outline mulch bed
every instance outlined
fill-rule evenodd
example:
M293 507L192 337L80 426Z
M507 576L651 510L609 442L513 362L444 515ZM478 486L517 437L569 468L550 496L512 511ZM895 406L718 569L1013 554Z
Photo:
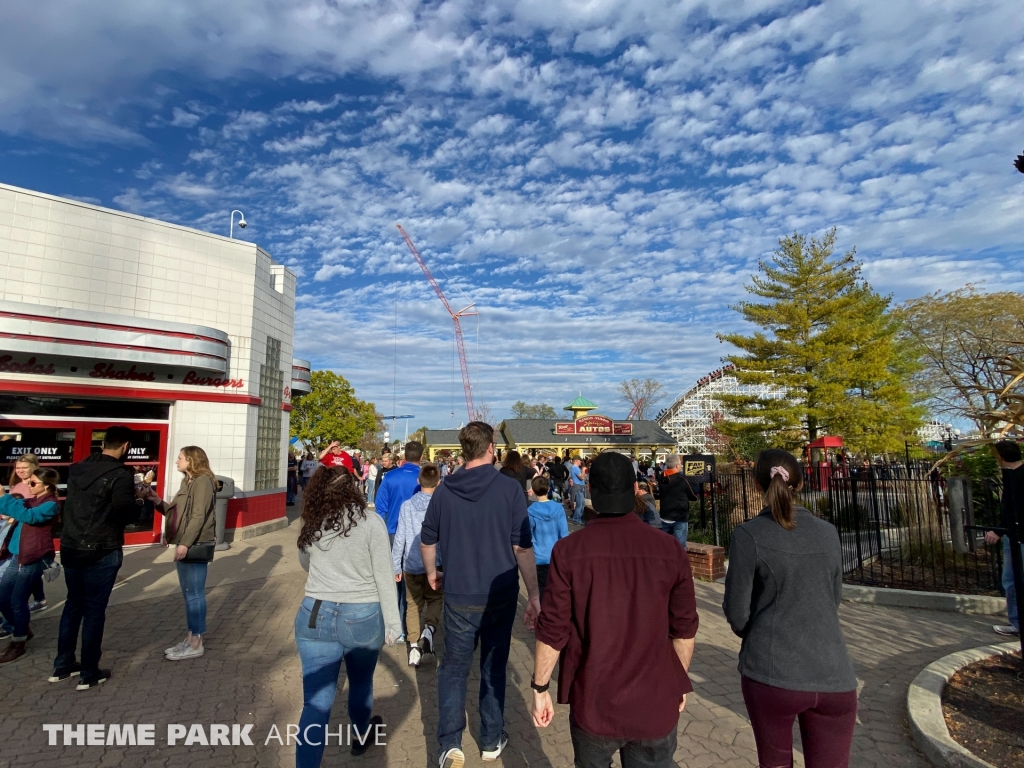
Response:
M977 756L1000 768L1020 768L1024 763L1024 679L1019 652L981 661L961 669L946 686L943 693L943 712L952 738Z

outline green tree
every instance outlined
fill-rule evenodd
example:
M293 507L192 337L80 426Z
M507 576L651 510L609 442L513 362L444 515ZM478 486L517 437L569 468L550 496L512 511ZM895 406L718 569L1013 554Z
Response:
M317 453L327 447L332 440L337 440L344 445L364 447L368 442L367 433L378 435L378 446L382 439L383 425L373 403L362 401L357 398L353 387L343 376L328 370L313 370L311 374L311 391L295 401L291 414L290 425L291 436L296 437L310 444Z
M516 419L557 419L557 414L554 408L546 403L538 404L528 404L520 400L514 403L511 410L511 418Z
M719 334L719 339L731 343L743 352L725 358L737 367L734 375L744 384L768 384L785 390L786 398L727 396L721 399L731 416L718 427L725 434L749 433L751 423L758 423L774 446L794 449L824 433L840 435L851 449L859 453L895 452L920 423L921 415L910 381L917 366L912 346L900 339L898 320L888 312L891 298L878 295L863 278L853 250L835 257L835 229L819 240L796 233L781 239L771 261L759 261L760 274L753 276L747 291L767 302L742 302L734 307L748 321L761 329L748 336L740 333Z
M908 301L898 308L905 339L919 350L923 364L917 375L919 386L926 393L932 410L938 414L971 420L983 434L988 432L1000 419L991 415L999 406L999 393L1013 380L1013 365L1007 365L1007 358L1024 358L1024 295L1013 292L979 293L972 284L946 294L936 293Z

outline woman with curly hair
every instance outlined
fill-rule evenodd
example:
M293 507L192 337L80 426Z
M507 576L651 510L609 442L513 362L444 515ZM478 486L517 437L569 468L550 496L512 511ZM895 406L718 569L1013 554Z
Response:
M321 467L312 477L303 498L302 525L298 540L300 562L309 573L304 597L295 620L295 635L302 666L304 703L299 730L303 736L296 749L296 768L319 768L323 755L326 730L336 693L341 663L344 659L349 686L348 714L352 729L352 754L360 755L376 742L374 726L382 723L380 716L372 716L374 671L383 642L392 645L402 632L386 524L378 514L366 514L366 502L352 474L343 467Z

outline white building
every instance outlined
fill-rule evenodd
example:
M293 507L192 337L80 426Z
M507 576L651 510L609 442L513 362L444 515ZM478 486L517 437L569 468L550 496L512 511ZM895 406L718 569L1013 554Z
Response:
M105 427L123 423L138 431L129 464L156 472L158 493L168 499L180 483L174 464L179 447L195 444L205 449L215 473L233 478L237 491L229 506L227 527L236 539L285 524L286 461L292 393L308 391L308 363L292 359L296 277L256 245L130 214L0 184L0 471L5 471L19 454L31 451L66 477L67 467L97 449ZM127 543L138 544L159 540L159 515L129 532Z

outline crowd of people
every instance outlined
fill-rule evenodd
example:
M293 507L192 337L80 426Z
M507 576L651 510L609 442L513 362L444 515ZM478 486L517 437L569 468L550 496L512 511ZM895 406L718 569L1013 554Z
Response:
M439 768L462 768L468 676L479 646L479 741L483 761L496 761L509 744L504 715L508 659L523 582L527 594L521 620L535 635L532 717L537 728L551 725L555 705L549 688L557 666L557 702L567 704L576 767L606 768L617 751L623 768L674 766L678 720L693 689L689 673L699 621L693 578L685 546L690 502L698 497L673 455L656 468L611 451L587 460L554 456L528 458L509 450L498 463L492 426L473 421L460 431L461 456L448 462L423 462L423 445L409 441L401 454L367 459L333 441L315 460L310 453L294 461L296 484L303 489L297 544L299 561L309 573L293 627L303 675L303 703L296 752L297 768L320 766L343 662L348 682L347 707L357 756L376 745L373 678L383 645L406 644L408 665L416 667L439 650L437 756ZM0 616L11 641L0 657L0 666L20 659L31 637L32 602L41 600L40 577L62 571L68 588L50 683L78 677L77 690L96 688L112 676L100 664L106 607L123 557L124 531L147 501L165 516L164 544L171 546L185 607L186 636L164 652L169 661L193 660L205 654L207 566L213 558L215 478L202 448L184 446L176 458L182 484L169 502L135 480L125 462L133 436L128 427L110 427L100 452L70 467L65 498L57 503L57 474L26 459L17 463L9 492L0 496ZM842 557L837 529L797 504L804 474L791 453L766 449L752 467L764 511L734 530L722 611L741 642L738 670L761 766L792 764L794 724L799 721L805 764L810 768L847 766L857 714L857 681L837 614L842 594ZM1000 445L1000 461L1015 483L1023 473L1019 448ZM55 560L51 527L60 519L60 565Z
M479 646L479 743L483 762L497 760L509 743L504 716L507 666L522 584L527 594L522 620L535 634L533 721L542 728L553 722L554 702L548 688L558 666L557 699L570 707L570 731L577 767L606 768L617 751L624 768L674 765L678 719L693 688L688 676L699 620L692 575L685 547L690 502L698 497L673 455L661 466L646 466L612 451L590 459L524 456L509 450L498 462L492 427L474 421L460 431L461 458L424 463L422 444L409 442L401 456L381 456L374 496L357 464L335 459L312 475L304 496L299 546L310 577L294 626L303 664L304 701L296 766L318 767L343 660L349 680L348 715L356 733L368 733L379 720L373 713L373 671L383 645L405 642L411 667L442 647L437 673L438 706L437 757L439 768L462 768L466 759L462 741L467 724L467 679ZM813 768L847 764L856 716L856 681L837 617L843 576L837 530L796 504L803 475L791 453L765 451L753 470L766 499L763 514L739 527L741 567L730 567L723 609L730 626L742 639L739 669L761 765L787 765L793 760L792 726L799 719L806 763ZM354 754L366 752L371 742L353 744Z

